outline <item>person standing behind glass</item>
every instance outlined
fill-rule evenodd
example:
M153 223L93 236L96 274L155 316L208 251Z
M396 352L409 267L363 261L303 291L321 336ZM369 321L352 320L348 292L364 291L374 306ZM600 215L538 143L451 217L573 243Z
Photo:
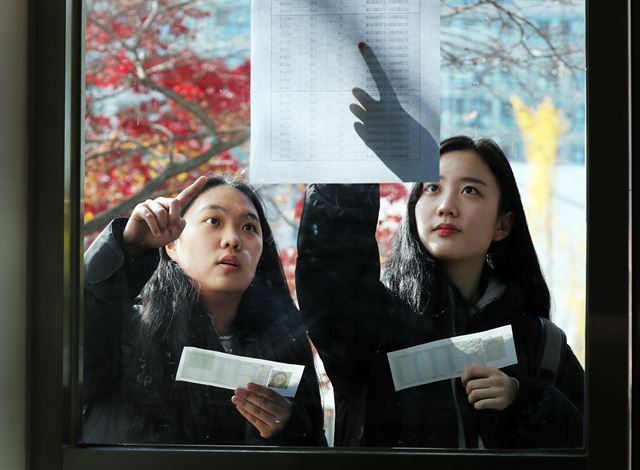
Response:
M85 255L84 417L84 441L96 443L231 444L273 445L326 445L318 384L309 342L289 293L274 240L259 197L248 185L230 178L201 177L176 197L149 200L136 206L130 218L114 220L93 243ZM287 399L271 389L255 384L233 390L175 381L179 359L185 345L263 359L305 365L304 374L295 398ZM136 298L142 289L141 300Z
M534 448L582 446L583 425L584 371L566 342L549 349L544 341L545 319L549 319L550 297L530 235L516 182L506 156L494 141L457 136L440 143L440 180L414 184L404 217L384 266L383 284L380 280L380 259L375 235L380 204L378 185L309 185L298 236L296 281L299 304L334 387L336 402L336 445L373 445L378 446ZM443 338L485 330L509 324L513 327L518 364L500 370L479 366L466 368L461 378L395 391L386 353ZM394 151L405 139L418 137L428 147L435 144L431 135L402 108L390 81L372 49L365 43L357 44L378 89L378 101L358 87L352 90L358 103L349 106L357 121L353 128L367 146L394 172L401 169ZM549 351L557 357L557 366L550 374L545 360ZM547 322L547 330L563 335L560 329Z
M380 259L375 235L379 208L379 185L309 185L299 230L296 281L299 305L334 388L336 400L336 445L431 447L442 448L566 448L582 446L584 371L568 345L562 351L555 382L538 377L538 362L543 351L541 318L549 319L550 297L532 242L516 182L506 156L493 141L460 136L444 140L440 147L440 180L414 184L409 197L406 214L397 233L380 282ZM461 378L437 382L395 391L386 353L440 339L491 329L511 324L519 363L499 370L479 365L467 367Z

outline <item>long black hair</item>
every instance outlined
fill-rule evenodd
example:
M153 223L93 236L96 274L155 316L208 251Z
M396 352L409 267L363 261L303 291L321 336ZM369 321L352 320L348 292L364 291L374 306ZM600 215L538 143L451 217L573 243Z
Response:
M504 240L492 242L488 250L488 262L485 268L507 284L514 283L524 295L525 313L549 318L550 296L530 234L519 191L511 167L505 154L493 140L485 138L475 140L466 136L455 136L441 142L440 155L455 151L473 151L486 163L497 181L500 191L499 215L513 212L513 221L510 233ZM407 206L407 210L394 239L390 256L385 264L384 279L389 288L415 312L437 315L446 307L448 280L439 263L421 243L416 224L415 208L423 190L423 183L417 183L412 187Z
M166 414L176 430L190 441L197 439L194 421L204 405L206 398L189 384L175 382L175 373L184 346L206 347L206 335L202 330L203 321L209 321L199 304L199 292L197 286L167 254L161 247L159 264L142 292L142 311L133 329L133 337L131 341L130 362L126 367L128 390L134 406L134 412L143 414L154 413ZM229 176L216 176L209 178L199 193L182 208L181 215L185 214L199 195L211 188L222 185L230 186L245 194L255 207L260 222L263 241L263 250L257 266L254 278L243 294L233 326L245 333L261 330L278 322L284 325L297 311L291 298L272 232L260 197L252 188L243 182ZM142 419L133 423L133 432L147 432Z

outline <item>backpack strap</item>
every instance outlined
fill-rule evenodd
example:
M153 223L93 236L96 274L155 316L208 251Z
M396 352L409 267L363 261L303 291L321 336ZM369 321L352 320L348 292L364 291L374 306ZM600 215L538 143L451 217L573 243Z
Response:
M548 319L538 317L540 324L540 338L537 362L537 375L538 377L551 383L555 383L557 376L559 367L565 352L567 341L564 331Z

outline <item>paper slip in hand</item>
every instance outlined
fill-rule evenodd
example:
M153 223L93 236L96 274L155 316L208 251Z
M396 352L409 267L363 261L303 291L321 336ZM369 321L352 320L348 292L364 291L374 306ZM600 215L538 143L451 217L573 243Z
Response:
M175 380L220 387L228 389L245 388L249 382L255 383L269 388L286 397L294 397L300 382L304 368L302 365L282 363L235 355L192 347L184 347Z
M461 376L465 368L470 365L483 365L493 368L500 368L518 363L511 325L500 327L482 332L454 337L435 341L388 353L388 358L394 384L396 391L420 385Z

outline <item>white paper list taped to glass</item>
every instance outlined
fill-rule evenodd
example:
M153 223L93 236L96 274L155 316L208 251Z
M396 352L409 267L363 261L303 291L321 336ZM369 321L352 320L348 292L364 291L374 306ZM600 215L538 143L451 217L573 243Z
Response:
M294 397L303 374L304 366L300 365L283 363L235 355L192 347L184 347L176 376L176 381L183 381L206 385L221 387L226 389L245 388L249 382L265 386L274 390L286 397Z
M465 368L470 365L485 365L492 368L500 368L518 363L511 324L482 332L439 340L387 353L394 384L396 391L420 385L461 376Z
M250 179L252 183L344 183L422 181L437 179L440 123L439 74L440 64L440 0L253 0L251 15L252 30L251 61L251 148ZM359 121L349 109L350 103L359 103L351 92L354 87L363 89L376 100L385 96L384 105L368 106L367 145L354 129L354 123ZM381 71L372 75L358 47L359 42L366 43L381 65ZM384 94L378 87L381 81L390 86L381 88L394 92Z

